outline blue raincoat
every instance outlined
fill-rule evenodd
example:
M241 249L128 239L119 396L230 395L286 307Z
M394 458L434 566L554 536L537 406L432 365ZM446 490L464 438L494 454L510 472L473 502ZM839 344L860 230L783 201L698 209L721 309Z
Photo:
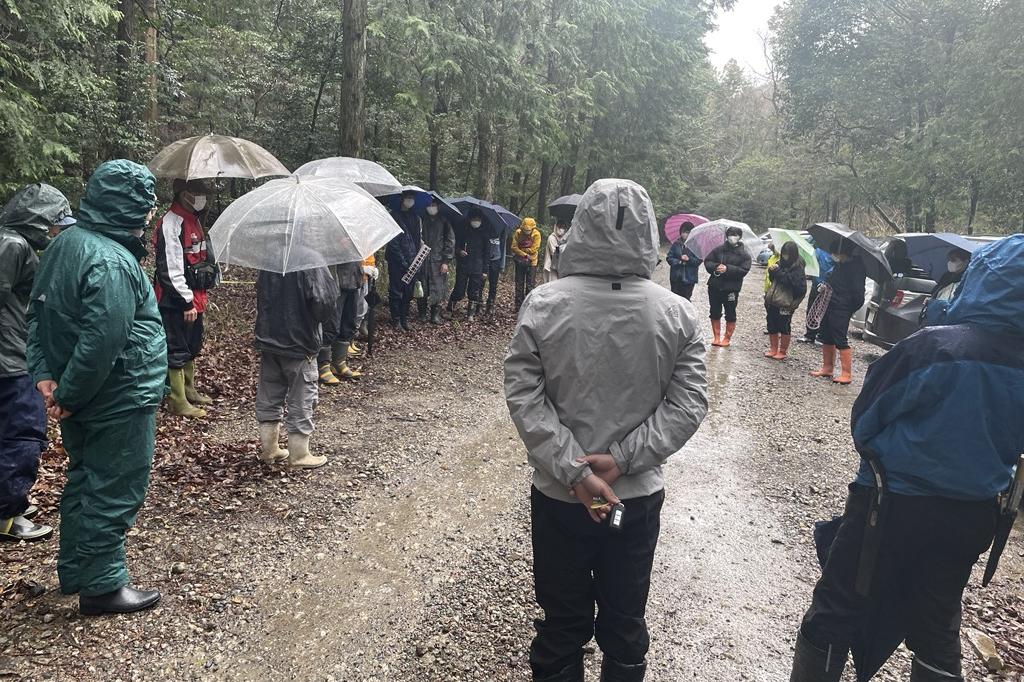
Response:
M970 501L989 500L1007 488L1016 459L1024 450L1024 314L1024 235L1015 235L976 250L952 303L942 312L937 326L925 328L896 345L891 351L869 367L862 392L854 405L852 419L853 437L859 448L877 452L888 476L891 492L904 495L931 495ZM865 462L856 482L873 487L873 475Z

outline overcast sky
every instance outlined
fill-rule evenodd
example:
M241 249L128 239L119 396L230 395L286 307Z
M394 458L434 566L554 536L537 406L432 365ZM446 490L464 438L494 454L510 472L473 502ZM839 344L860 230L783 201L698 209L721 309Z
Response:
M716 67L722 68L732 57L749 72L764 74L765 66L762 43L758 33L767 34L769 21L775 9L783 0L738 0L733 10L722 14L717 18L718 29L706 38L705 42L709 49L711 61Z

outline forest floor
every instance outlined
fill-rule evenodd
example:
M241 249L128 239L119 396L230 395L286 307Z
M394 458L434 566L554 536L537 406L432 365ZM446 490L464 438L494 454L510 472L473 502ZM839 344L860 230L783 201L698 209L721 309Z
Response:
M128 541L129 566L138 585L164 592L156 610L126 617L82 618L74 598L60 596L55 577L56 540L28 546L0 546L0 679L49 680L529 680L526 653L538 611L532 597L528 494L530 469L502 398L502 359L514 322L506 282L499 312L486 323L418 326L413 336L383 333L375 357L362 362L363 380L322 391L313 446L331 459L323 469L300 473L259 463L252 406L257 358L251 347L253 292L246 283L217 289L200 385L218 398L208 422L188 422L162 413L151 491ZM817 365L818 349L796 345L786 364L763 359L763 315L756 268L741 299L741 324L732 349L708 349L711 412L697 435L666 467L667 497L648 613L652 639L649 681L786 681L795 633L818 573L810 533L814 521L840 514L857 458L848 435L849 412L866 365L879 351L856 342L856 384L845 388L806 376ZM980 565L966 594L965 624L991 634L1010 668L989 677L965 643L968 679L1022 679L1024 655L1021 599L1024 571L1021 537L1013 537L993 586L980 589ZM35 500L43 507L42 522L56 523L63 464L59 441L46 454ZM879 679L905 679L909 658L901 651ZM589 679L596 679L600 656L591 645L588 652ZM706 290L699 286L694 300L703 318Z

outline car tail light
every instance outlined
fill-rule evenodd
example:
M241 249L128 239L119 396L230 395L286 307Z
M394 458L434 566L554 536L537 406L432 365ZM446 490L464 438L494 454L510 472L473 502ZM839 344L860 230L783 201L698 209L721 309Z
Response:
M894 295L891 301L891 305L894 307L899 307L903 302L906 293L902 290L897 290Z
M927 294L903 290L897 290L894 295L891 301L891 306L894 308L910 305L918 302L922 299L927 297Z

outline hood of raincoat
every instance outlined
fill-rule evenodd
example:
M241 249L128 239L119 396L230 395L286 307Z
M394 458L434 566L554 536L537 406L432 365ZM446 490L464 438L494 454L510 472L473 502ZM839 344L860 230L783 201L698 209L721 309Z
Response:
M940 324L946 325L969 324L1024 337L1024 234L1017 234L987 245L975 251L956 294Z
M653 205L645 189L632 181L617 179L604 179L596 181L585 193L576 211L566 245L559 264L559 276L584 275L615 277L637 276L649 279L657 266L659 245L658 227Z
M0 227L5 227L21 234L35 250L43 248L48 241L48 232L53 225L63 218L70 216L71 208L68 199L56 188L44 183L34 183L21 188L0 211Z
M536 221L532 217L528 217L523 219L521 226L522 229L528 231L532 231L537 228Z
M79 226L93 231L105 233L136 230L146 227L146 218L156 205L155 178L147 167L122 159L105 162L96 169L89 180L79 208Z

